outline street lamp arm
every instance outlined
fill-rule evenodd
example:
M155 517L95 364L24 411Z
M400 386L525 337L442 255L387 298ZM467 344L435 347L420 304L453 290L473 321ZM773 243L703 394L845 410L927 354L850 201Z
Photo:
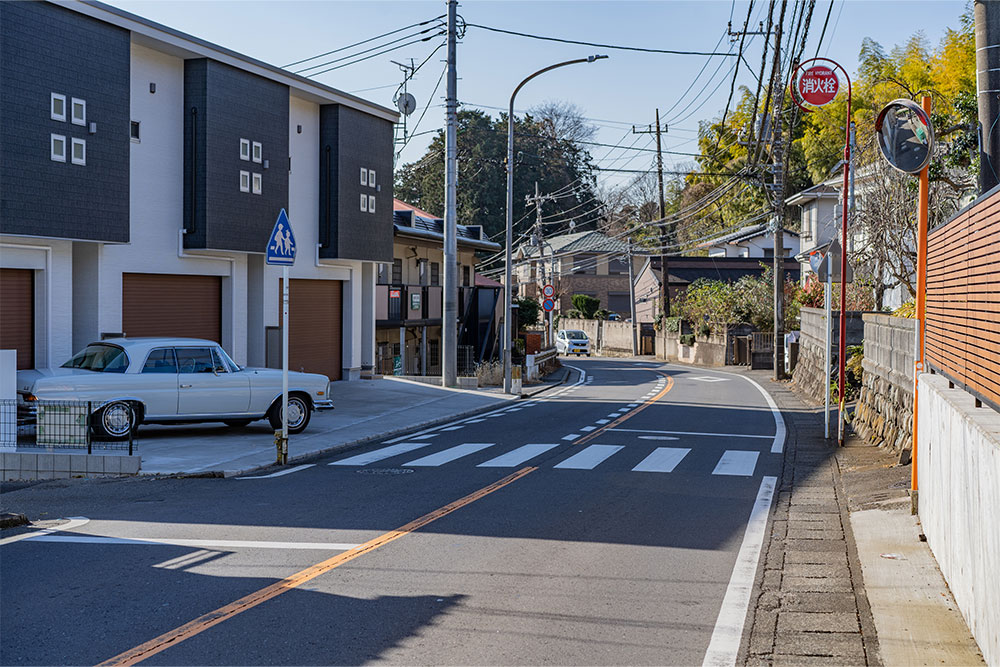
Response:
M601 59L607 59L608 55L594 55L584 58L575 59L551 65L537 71L522 80L513 92L510 99L509 114L512 119L514 112L514 101L521 88L533 79L551 70L574 64L583 63L589 63Z

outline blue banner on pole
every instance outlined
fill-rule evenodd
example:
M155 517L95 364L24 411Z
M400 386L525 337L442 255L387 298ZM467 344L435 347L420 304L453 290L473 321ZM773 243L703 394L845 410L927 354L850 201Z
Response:
M266 264L290 266L294 264L297 249L292 229L285 210L281 209L267 244L266 255Z

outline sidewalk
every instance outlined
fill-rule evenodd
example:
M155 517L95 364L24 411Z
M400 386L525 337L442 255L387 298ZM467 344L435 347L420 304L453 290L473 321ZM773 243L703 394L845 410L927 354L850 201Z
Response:
M787 383L773 383L770 371L748 371L772 396L784 415L787 431L783 471L751 603L741 650L744 665L983 665L983 660L927 545L919 539L916 517L911 516L908 495L909 467L893 466L896 458L855 438L843 449L823 437L823 409L807 406Z
M289 439L289 463L300 462L331 452L499 408L518 398L496 389L471 390L451 389L390 377L380 379L333 383L334 411L314 412L310 424L304 432ZM243 428L230 428L218 423L178 426L145 425L139 430L139 452L142 458L141 474L210 474L231 476L273 465L276 457L273 430L265 419ZM533 394L555 385L566 377L564 372L556 372L548 382L525 388L527 393Z

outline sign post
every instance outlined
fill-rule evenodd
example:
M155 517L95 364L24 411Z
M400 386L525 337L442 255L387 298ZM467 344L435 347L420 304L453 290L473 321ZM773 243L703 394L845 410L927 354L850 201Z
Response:
M288 267L294 264L296 252L296 245L292 229L285 210L281 209L266 247L266 263L272 265L280 265L282 269L282 407L282 430L276 433L277 458L276 463L282 465L287 464L288 450L288 332L289 306L289 286Z
M545 319L546 347L554 345L554 335L552 329L552 311L555 305L554 298L555 290L552 284L545 284L542 289L542 293L544 297L543 304L543 308L546 314Z

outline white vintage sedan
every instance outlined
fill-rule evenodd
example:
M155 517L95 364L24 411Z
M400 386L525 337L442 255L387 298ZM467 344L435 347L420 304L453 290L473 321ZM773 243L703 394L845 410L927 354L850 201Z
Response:
M241 367L214 341L186 338L114 338L91 343L59 368L17 372L19 414L31 414L37 401L54 400L90 401L93 405L94 429L100 436L123 437L143 423L183 423L220 421L236 428L266 417L274 429L281 428L282 372L274 369ZM312 410L333 409L329 379L323 375L289 371L288 430L298 434L308 426Z

